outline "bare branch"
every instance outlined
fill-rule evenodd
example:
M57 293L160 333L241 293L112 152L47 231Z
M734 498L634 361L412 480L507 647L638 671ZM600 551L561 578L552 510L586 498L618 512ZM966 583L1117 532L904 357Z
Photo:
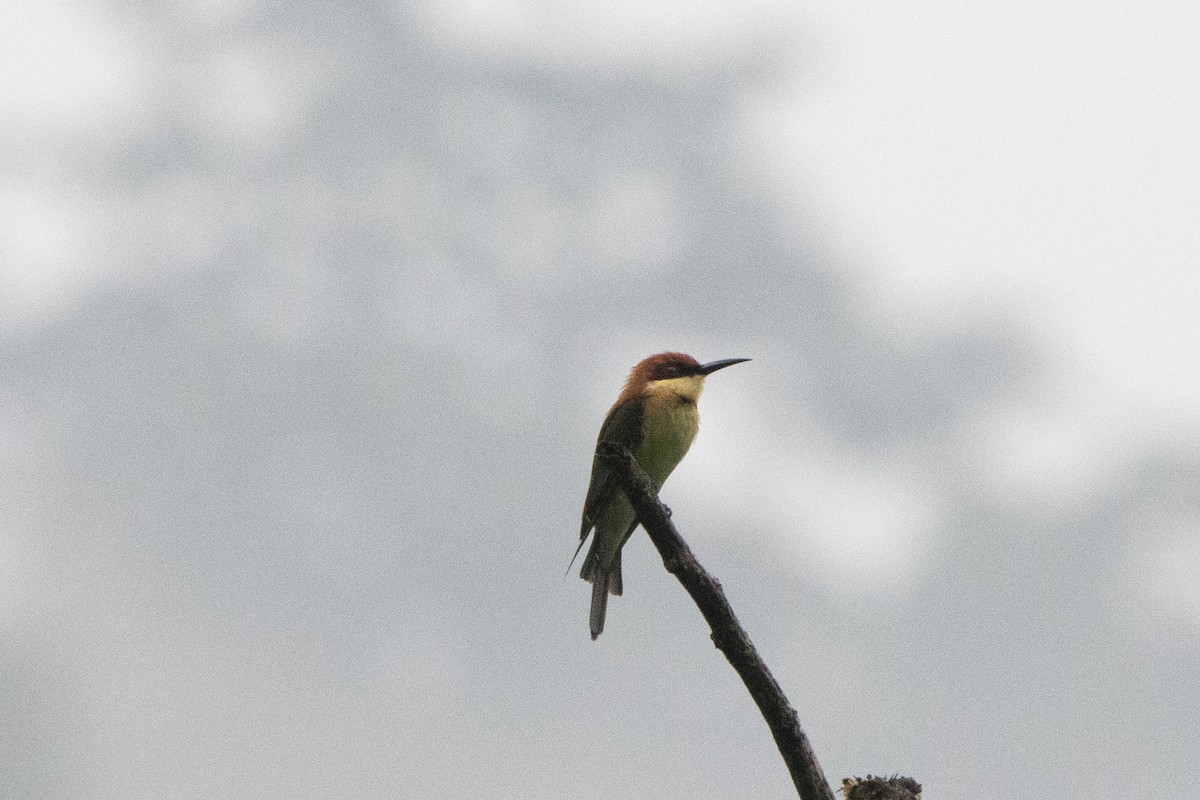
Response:
M768 725L802 800L835 800L810 744L799 723L798 716L736 618L718 581L709 575L698 562L671 522L668 511L659 501L653 484L626 448L611 442L602 442L596 452L618 478L638 517L662 557L666 569L678 579L691 596L710 626L712 639L742 679Z

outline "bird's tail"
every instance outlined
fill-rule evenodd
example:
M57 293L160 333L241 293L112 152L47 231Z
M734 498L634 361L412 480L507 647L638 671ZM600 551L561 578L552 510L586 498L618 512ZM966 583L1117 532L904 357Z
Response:
M606 614L608 594L621 595L623 591L620 552L619 550L608 571L600 573L593 570L590 574L585 574L585 578L591 580L593 585L589 619L591 637L594 641L603 632Z
M605 621L608 595L607 579L601 578L593 581L593 585L589 618L591 637L594 641L602 633Z

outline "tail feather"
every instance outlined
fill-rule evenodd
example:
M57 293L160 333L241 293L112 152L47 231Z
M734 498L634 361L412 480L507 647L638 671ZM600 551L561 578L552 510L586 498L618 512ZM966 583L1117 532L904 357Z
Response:
M622 564L621 559L621 550L618 550L614 559L608 575L608 590L610 594L619 596L623 594Z
M603 632L606 613L608 594L608 580L604 578L597 578L593 582L591 605L589 618L591 637L594 641Z
M588 576L593 584L589 619L591 637L594 641L603 632L605 621L608 598L609 594L621 595L623 590L620 550L609 569L606 573L597 573L594 568Z

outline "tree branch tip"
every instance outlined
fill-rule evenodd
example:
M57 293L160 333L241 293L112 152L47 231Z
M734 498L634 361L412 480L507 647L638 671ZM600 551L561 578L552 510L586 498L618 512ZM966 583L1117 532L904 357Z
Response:
M912 778L895 775L887 778L868 774L865 778L854 777L843 779L841 790L846 800L921 800L922 785Z

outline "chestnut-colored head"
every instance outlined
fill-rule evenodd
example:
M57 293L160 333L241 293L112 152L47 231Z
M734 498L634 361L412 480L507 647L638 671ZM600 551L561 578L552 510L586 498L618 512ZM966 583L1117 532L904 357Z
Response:
M745 358L725 359L702 364L689 355L676 352L666 352L649 356L637 364L631 372L619 399L618 403L640 395L666 390L694 400L698 397L706 376L724 367L750 360Z

